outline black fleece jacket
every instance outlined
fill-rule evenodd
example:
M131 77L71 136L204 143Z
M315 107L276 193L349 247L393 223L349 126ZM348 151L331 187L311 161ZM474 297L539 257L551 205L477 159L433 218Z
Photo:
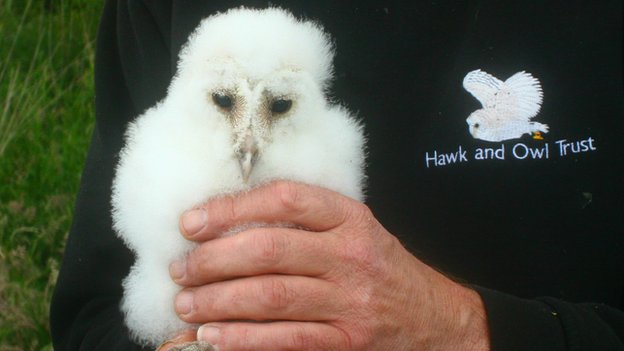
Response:
M397 236L418 258L479 291L486 305L493 350L552 351L585 351L624 350L624 249L623 202L624 98L622 80L622 1L609 1L307 1L274 1L270 3L321 23L335 40L337 50L332 98L359 113L368 134L368 204L387 229ZM122 280L126 275L134 257L112 231L110 209L111 183L126 124L165 96L182 45L201 19L222 10L240 5L266 7L267 1L110 1L106 3L98 37L96 69L96 125L75 209L75 216L51 309L52 332L55 350L132 350L141 349L129 340L119 307ZM472 137L465 119L482 105L461 85L466 74L479 68L503 81L522 70L537 78L543 90L543 104L534 121L549 125L548 132L489 143Z

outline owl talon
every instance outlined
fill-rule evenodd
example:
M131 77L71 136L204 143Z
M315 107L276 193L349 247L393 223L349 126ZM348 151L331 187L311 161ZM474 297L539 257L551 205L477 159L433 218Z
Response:
M194 341L196 342L191 342L182 344L169 349L169 351L215 351L215 349L211 344L204 342Z

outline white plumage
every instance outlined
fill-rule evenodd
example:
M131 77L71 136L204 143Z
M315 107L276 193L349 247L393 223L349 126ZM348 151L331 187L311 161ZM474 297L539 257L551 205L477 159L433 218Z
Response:
M530 121L531 118L535 117L541 108L543 93L539 81L530 74L523 71L516 73L504 82L489 74L480 70L475 70L467 74L463 82L464 88L474 96L481 103L483 108L472 113L466 120L469 126L469 131L474 138L495 142L519 138L523 135L541 132L548 132L548 125Z
M214 197L242 191L275 179L288 179L326 187L359 200L363 199L364 138L361 125L342 107L329 104L324 94L332 75L333 49L329 38L319 26L309 21L300 21L284 10L278 9L255 10L240 8L210 17L202 21L181 52L176 75L171 83L166 98L137 118L129 126L113 185L113 218L115 230L136 256L136 261L124 283L123 313L133 337L143 344L154 346L188 326L176 317L173 306L174 296L181 289L169 278L168 265L194 248L194 244L183 239L178 229L179 218L183 212Z

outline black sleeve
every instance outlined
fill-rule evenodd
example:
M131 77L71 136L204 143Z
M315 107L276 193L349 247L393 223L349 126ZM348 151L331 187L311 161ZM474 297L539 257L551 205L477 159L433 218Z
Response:
M574 304L551 298L523 299L487 289L476 287L485 304L488 320L492 351L590 351L594 350L613 351L624 351L624 312L602 304Z
M112 229L110 202L112 180L118 153L122 145L126 123L164 96L172 72L168 44L162 34L167 23L167 1L161 1L148 7L140 1L108 1L105 6L99 30L95 72L96 88L96 124L87 158L75 207L74 220L68 239L64 258L51 307L51 330L55 350L137 350L141 348L130 341L119 306L122 291L121 282L127 274L133 259L132 254L115 235ZM163 16L156 21L151 13Z

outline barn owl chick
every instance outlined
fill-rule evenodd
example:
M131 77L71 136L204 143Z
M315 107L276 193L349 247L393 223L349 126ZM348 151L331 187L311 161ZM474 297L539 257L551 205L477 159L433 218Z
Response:
M130 333L137 342L154 347L190 326L176 316L173 305L174 297L181 288L172 281L167 270L170 263L185 256L196 244L186 241L178 231L178 221L183 212L212 198L242 191L275 179L287 179L325 187L359 200L363 199L364 138L361 125L346 109L328 102L325 93L332 75L333 47L327 34L315 22L299 20L286 11L274 8L259 10L238 8L204 19L190 37L180 55L176 74L164 99L130 123L114 179L112 200L114 229L136 256L136 260L123 284L124 293L121 307ZM210 350L208 346L194 344L187 349Z
M540 111L543 95L539 81L530 74L523 71L513 75L504 82L489 74L480 70L475 70L467 74L463 82L464 88L474 96L481 103L483 108L475 111L466 119L470 134L477 139L495 142L519 138L525 134L548 132L548 126L542 123L530 121Z

